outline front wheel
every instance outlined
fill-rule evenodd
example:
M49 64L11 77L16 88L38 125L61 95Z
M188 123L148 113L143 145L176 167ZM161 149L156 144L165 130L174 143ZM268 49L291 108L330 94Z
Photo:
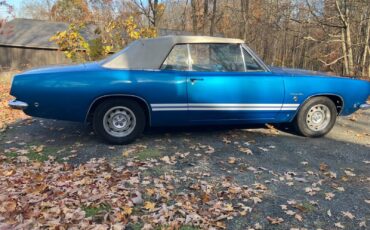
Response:
M144 130L146 121L144 112L141 106L136 102L132 100L126 99L113 99L102 102L97 108L94 113L93 122L93 126L96 133L105 140L110 143L115 144L127 144L135 140Z
M333 127L335 123L337 115L337 110L335 105L332 100L326 97L314 97L303 104L298 113L295 119L295 126L298 132L304 136L309 137L320 137L326 135Z

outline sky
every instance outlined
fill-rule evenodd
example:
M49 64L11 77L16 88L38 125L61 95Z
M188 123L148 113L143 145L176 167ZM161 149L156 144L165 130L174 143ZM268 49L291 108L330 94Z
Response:
M31 0L6 0L8 4L12 5L14 7L15 15L19 16L19 11L21 8L22 3L26 1L33 1ZM10 16L6 11L8 10L4 7L0 7L0 18L8 17Z

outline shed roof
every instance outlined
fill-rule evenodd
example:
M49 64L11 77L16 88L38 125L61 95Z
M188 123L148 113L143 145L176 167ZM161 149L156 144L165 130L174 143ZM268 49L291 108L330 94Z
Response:
M33 48L54 49L58 49L58 46L55 42L49 41L50 37L56 34L57 32L66 30L69 24L61 22L54 22L42 20L28 19L17 18L11 21L7 22L1 30L0 37L0 45L6 46L25 47ZM85 29L80 32L84 38L89 40L94 38L94 28L89 26Z
M103 66L108 68L129 69L158 69L161 65L173 47L173 46L177 44L200 43L226 43L241 44L245 41L238 39L217 37L203 36L164 36L156 38L148 39L141 39L136 41L132 43L127 47L123 50L113 55L102 62Z

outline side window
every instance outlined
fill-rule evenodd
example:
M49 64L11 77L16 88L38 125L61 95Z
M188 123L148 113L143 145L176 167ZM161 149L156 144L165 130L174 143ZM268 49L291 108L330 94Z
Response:
M245 71L243 59L241 50L239 44L190 44L191 69L194 71L199 71L222 72L243 72Z
M248 53L243 47L242 51L243 50L244 59L245 63L246 71L262 71L263 69L253 57L250 53Z
M167 57L163 64L162 63L161 69L166 70L179 70L183 71L185 70L189 70L189 64L188 49L186 44L181 44L183 45L178 45L174 46L170 53Z

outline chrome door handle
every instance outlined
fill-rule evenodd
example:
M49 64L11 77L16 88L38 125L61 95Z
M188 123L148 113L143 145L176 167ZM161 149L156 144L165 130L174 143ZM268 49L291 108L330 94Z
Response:
M191 85L192 84L194 84L198 81L202 81L205 79L201 78L190 78Z

